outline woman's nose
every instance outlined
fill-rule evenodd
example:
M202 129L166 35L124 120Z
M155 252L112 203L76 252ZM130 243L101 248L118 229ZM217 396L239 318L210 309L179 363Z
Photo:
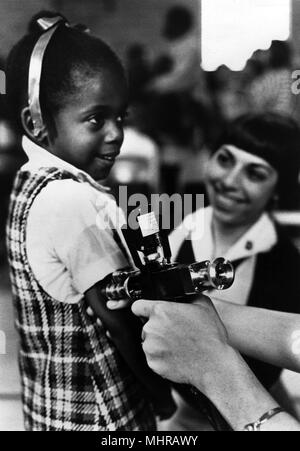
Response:
M123 139L123 128L121 123L115 120L111 120L107 122L105 130L105 142L108 143L118 143L118 144L122 143Z
M241 172L240 168L236 167L228 171L224 174L223 175L222 181L225 188L230 189L236 189L240 187L241 183Z

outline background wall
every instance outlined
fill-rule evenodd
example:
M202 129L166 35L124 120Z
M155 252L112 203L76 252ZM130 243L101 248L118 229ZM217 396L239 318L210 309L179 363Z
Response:
M191 8L200 19L200 0L0 0L0 56L6 56L14 42L24 34L29 20L33 14L42 9L53 9L60 10L75 22L82 22L88 24L96 34L100 35L107 40L123 55L126 48L129 44L137 40L149 45L152 54L158 53L162 43L160 36L161 26L165 12L171 5L181 3ZM300 59L300 0L291 0L293 5L292 22L292 37L297 54Z
M292 14L292 19L291 23L292 29L292 37L294 45L294 48L299 59L300 59L300 0L292 0L292 9L293 7Z
M141 42L147 45L150 52L150 56L159 53L163 42L160 36L162 23L167 9L172 5L183 4L193 10L196 17L200 17L198 0L71 0L0 0L0 56L6 56L13 44L25 33L27 25L32 15L43 9L53 9L64 13L70 21L83 23L88 25L94 34L101 36L106 40L122 55L130 43Z

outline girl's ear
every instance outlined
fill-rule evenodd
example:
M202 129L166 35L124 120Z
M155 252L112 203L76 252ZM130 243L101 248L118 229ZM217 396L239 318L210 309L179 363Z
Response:
M45 140L48 141L48 132L45 126L43 128L39 133L38 136L35 132L33 122L31 116L29 107L25 107L21 112L21 119L23 127L26 132L32 140L41 144L45 142Z

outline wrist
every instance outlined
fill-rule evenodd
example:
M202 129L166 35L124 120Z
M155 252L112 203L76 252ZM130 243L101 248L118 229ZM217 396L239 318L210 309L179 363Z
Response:
M228 346L223 351L222 355L218 355L218 360L214 360L214 371L207 373L201 380L201 384L199 379L195 386L205 394L212 402L234 430L244 430L245 426L259 418L266 412L278 406L277 404L267 392L259 383L238 352Z
M228 345L224 345L224 347L214 354L214 358L210 366L212 370L205 372L200 382L200 377L194 381L197 388L200 389L201 384L201 391L209 398L214 402L214 400L218 395L218 393L224 391L224 386L228 386L229 382L229 379L233 380L231 375L232 369L236 367L237 353L235 350ZM201 360L199 363L199 374L201 370Z
M205 366L205 372L203 372L203 368L201 360L195 360L196 368L193 369L192 379L189 383L195 387L208 397L212 399L222 386L225 379L224 377L227 373L226 372L227 367L233 362L236 352L227 344L214 350L213 356L210 356L210 364Z

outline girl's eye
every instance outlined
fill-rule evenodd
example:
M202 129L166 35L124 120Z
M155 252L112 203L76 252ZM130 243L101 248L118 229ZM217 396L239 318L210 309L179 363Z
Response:
M88 118L88 122L95 128L100 129L105 125L105 121L110 120L109 117L104 116L101 114L96 114ZM120 115L114 119L110 119L113 120L118 124L118 125L123 126L124 122L126 119L128 115L127 111L126 113Z
M262 171L258 169L252 168L248 168L247 173L248 179L253 182L257 182L261 183L266 181L268 178L268 174L264 171Z
M129 112L125 112L125 113L120 115L119 117L118 115L117 122L117 123L122 124L122 126L128 117L129 116Z
M105 118L102 117L104 116L97 115L90 117L88 120L91 125L92 123L92 125L100 128L103 127L103 126L105 122Z

